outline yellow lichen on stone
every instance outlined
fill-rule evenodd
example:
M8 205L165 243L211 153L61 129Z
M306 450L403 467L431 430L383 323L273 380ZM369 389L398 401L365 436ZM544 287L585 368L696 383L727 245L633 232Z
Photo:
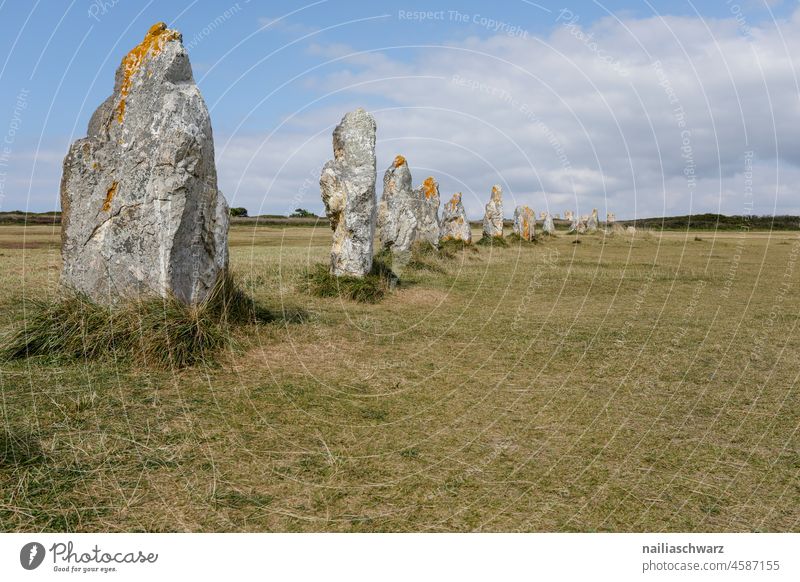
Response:
M523 238L527 241L530 237L530 233L529 222L527 216L523 216Z
M406 164L406 159L401 155L397 155L394 160L394 167L397 168L404 164Z
M433 177L429 177L424 180L423 185L423 189L426 200L432 198L436 192L436 185Z
M108 190L103 204L102 209L105 212L109 212L111 208L111 203L116 193L118 186L118 182L114 181L111 186Z
M120 88L120 99L116 109L116 119L121 125L124 120L127 97L131 88L134 76L150 54L153 58L162 51L166 42L173 40L178 40L182 37L178 31L168 29L165 23L159 22L150 28L143 41L128 53L122 61L123 69L123 77Z

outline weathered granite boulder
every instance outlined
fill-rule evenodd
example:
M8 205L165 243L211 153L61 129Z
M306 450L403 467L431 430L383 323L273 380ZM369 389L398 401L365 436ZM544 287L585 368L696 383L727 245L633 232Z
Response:
M472 242L471 228L467 219L464 207L461 200L462 195L460 192L453 195L451 199L443 205L441 236L441 241L452 240L458 240L470 243Z
M502 190L499 185L493 185L490 200L485 207L485 214L483 220L483 237L503 237L503 215Z
M514 213L513 232L522 239L526 241L530 241L534 240L535 232L535 213L531 208L525 205L516 206Z
M553 218L548 211L545 215L543 222L542 230L545 234L550 235L555 235L555 228Z
M411 246L417 237L418 227L418 205L412 185L412 178L406 159L398 154L384 174L383 193L378 207L377 228L381 244L384 249L389 249L396 255L410 252Z
M190 305L204 300L227 265L228 207L223 195L218 191L212 131L208 110L196 84L180 33L159 23L150 28L142 43L129 52L117 70L113 94L95 111L89 123L88 136L73 143L65 159L61 184L63 284L101 303L110 304L147 295L173 296Z
M599 223L598 217L598 213L597 209L593 209L592 213L589 217L586 222L586 228L587 232L597 232Z
M327 162L323 168L320 180L321 194L333 233L333 239L330 257L332 274L339 276L345 275L362 277L370 272L372 266L373 246L376 216L376 196L375 192L376 170L375 145L376 141L376 122L364 109L360 108L346 114L333 133L334 159Z
M414 191L415 199L417 202L417 240L438 247L441 225L439 217L440 196L439 191L438 184L433 177L427 177L421 186Z

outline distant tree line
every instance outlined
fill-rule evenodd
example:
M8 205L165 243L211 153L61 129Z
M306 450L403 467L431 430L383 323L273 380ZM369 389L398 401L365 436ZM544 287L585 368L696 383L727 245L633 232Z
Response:
M800 230L800 217L789 215L767 216L755 216L739 215L729 216L709 213L705 214L666 217L659 217L631 220L618 220L618 224L631 225L642 228L673 230L727 230Z

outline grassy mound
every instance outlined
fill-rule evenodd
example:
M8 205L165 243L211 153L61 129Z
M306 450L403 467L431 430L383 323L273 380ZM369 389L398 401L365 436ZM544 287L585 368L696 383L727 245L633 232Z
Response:
M69 294L54 302L33 302L31 313L24 322L24 327L11 336L0 349L0 358L11 360L32 357L43 357L53 360L83 359L88 360L110 359L163 368L182 367L213 363L215 353L232 343L230 325L255 323L272 319L269 313L256 305L237 285L230 273L220 278L207 299L201 305L189 306L174 298L147 298L116 306L102 306L79 294Z
M350 276L336 276L331 274L327 264L317 264L306 273L304 280L307 291L312 295L325 298L334 297L341 297L364 303L379 303L396 283L397 279L391 269L390 256L386 253L382 253L373 257L373 265L370 273L362 278Z
M452 258L457 253L461 251L469 251L475 253L479 251L472 243L457 239L442 239L439 244L439 255L445 258Z
M512 233L506 237L505 236L505 241L510 245L515 244L528 245L532 245L536 244L539 240L540 234L535 234L533 240L528 240L522 237L515 233Z
M509 244L505 237L499 236L487 237L485 236L477 241L476 245L483 246L489 246L508 247Z

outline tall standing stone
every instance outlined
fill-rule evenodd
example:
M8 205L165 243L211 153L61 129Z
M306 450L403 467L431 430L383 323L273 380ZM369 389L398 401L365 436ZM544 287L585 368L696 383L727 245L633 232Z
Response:
M587 232L597 232L599 223L598 217L598 213L597 209L593 209L591 214L586 223L586 228Z
M86 295L95 301L106 304L148 295L173 296L190 305L204 301L227 264L228 207L223 195L218 191L212 131L208 110L196 84L180 33L160 23L152 26L142 42L128 53L117 70L113 94L95 111L89 123L88 136L73 143L65 159L61 184L63 284Z
M462 203L462 195L460 192L453 195L451 199L443 207L442 218L441 241L454 240L458 240L468 243L472 242L471 228L467 219L464 207Z
M606 220L607 226L611 226L615 224L616 220L615 213L609 212L607 212L607 218Z
M417 235L418 206L412 186L412 177L406 159L399 154L386 171L384 176L382 197L378 207L377 228L382 248L390 250L397 256L410 252L411 246L416 239Z
M376 213L376 196L375 192L376 170L375 145L376 141L376 122L364 109L360 108L346 114L333 133L334 159L327 162L323 168L320 180L321 194L333 233L333 239L330 257L332 275L363 277L371 271Z
M491 238L492 237L503 237L503 215L502 190L499 185L493 185L490 200L485 207L485 212L483 220L483 237Z
M555 228L552 215L547 211L543 220L543 224L542 229L545 234L550 235L555 235Z
M566 210L564 214L564 219L570 222L571 223L573 222L575 217L575 213L571 210Z
M530 241L534 240L535 232L535 213L531 208L525 205L516 206L514 213L513 232L523 240L531 242Z
M433 177L428 177L419 188L417 188L414 192L418 207L417 230L417 239L422 242L438 247L441 226L439 216L440 197L438 184Z

